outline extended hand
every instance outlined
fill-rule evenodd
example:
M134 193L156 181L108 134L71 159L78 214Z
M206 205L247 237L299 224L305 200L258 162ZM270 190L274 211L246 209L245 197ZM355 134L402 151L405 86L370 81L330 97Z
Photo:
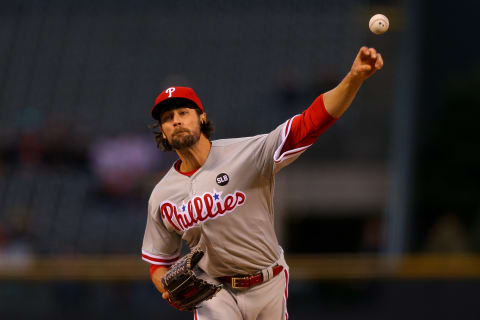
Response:
M368 78L383 67L383 60L381 54L377 52L374 48L368 48L364 46L360 48L360 49L354 61L350 72L353 78L357 79L362 81Z

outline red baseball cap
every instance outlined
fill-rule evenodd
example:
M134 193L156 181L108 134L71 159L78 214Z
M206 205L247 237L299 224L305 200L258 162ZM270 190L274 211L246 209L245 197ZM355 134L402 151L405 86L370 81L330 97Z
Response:
M162 109L167 106L174 101L177 101L182 99L191 102L203 112L204 112L203 106L200 100L194 91L194 90L188 87L169 87L158 95L155 101L155 105L153 107L151 111L151 115L154 119L159 120Z

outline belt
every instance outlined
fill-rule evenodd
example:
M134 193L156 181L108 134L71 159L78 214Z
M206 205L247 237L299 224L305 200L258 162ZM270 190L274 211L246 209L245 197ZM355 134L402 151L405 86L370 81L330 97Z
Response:
M229 284L234 288L248 288L262 283L274 277L280 273L284 268L280 265L276 265L271 268L271 275L264 278L264 272L260 272L253 275L237 276L225 276L218 279L223 282ZM269 271L266 272L269 273Z

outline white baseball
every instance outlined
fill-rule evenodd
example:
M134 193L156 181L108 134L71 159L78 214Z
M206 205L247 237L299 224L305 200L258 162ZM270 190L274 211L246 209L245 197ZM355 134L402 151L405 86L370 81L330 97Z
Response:
M371 32L378 35L378 34L382 34L386 32L388 30L389 26L389 21L387 17L385 15L381 14L374 14L376 15L372 16L369 22L369 28Z

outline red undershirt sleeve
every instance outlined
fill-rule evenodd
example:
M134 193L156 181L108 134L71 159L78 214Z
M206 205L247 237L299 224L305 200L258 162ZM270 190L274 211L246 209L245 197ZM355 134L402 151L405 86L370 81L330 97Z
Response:
M299 115L295 116L292 120L290 131L281 152L282 154L287 151L303 147L309 146L314 143L317 138L334 123L338 119L331 116L326 109L323 100L323 94L314 100L314 101L306 110Z
M162 267L166 267L164 266L157 265L151 264L150 265L150 275L151 279L153 277L153 273L159 268Z

